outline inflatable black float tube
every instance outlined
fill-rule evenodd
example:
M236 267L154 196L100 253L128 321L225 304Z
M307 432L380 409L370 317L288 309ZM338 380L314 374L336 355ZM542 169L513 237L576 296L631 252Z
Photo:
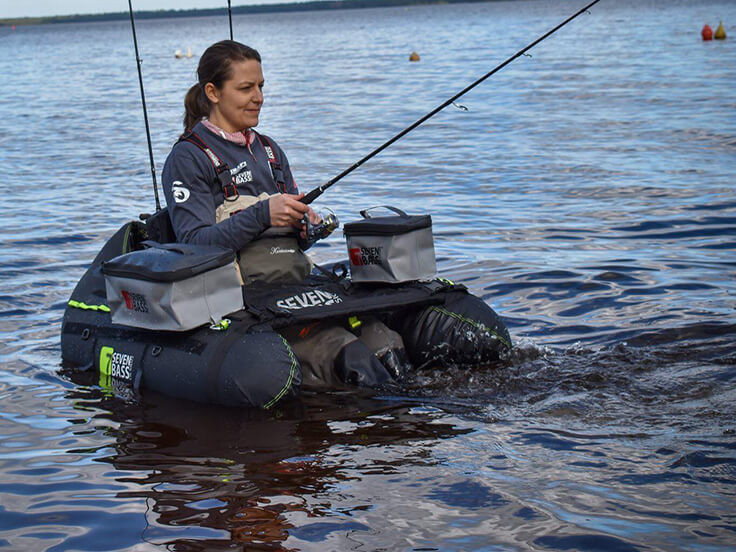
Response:
M432 365L476 365L497 360L500 354L512 346L508 331L496 313L480 299L468 293L465 287L440 279L430 282L414 282L398 285L360 285L322 275L313 275L298 285L250 285L243 288L246 308L229 316L230 324L226 330L204 326L187 332L154 331L113 324L106 303L105 283L101 268L103 262L139 248L138 244L147 238L144 224L134 221L125 225L106 243L76 287L64 314L61 337L62 359L70 369L99 373L99 384L112 392L125 395L141 386L170 396L222 405L270 408L282 399L299 395L302 379L300 364L290 345L276 330L297 324L326 319L346 319L352 316L376 316L401 335L411 362L417 368Z

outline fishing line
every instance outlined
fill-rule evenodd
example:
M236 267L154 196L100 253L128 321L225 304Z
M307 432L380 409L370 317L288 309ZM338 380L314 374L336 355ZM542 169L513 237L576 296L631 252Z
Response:
M468 92L522 55L527 55L526 52L583 13L590 13L588 10L601 0L594 0L583 8L543 35L538 38L521 50L462 90L397 134L332 179L307 193L301 200L304 204L310 204L330 187L382 151L397 141L405 135L432 117L447 106L455 103L455 101Z
M152 147L150 131L145 98L141 66L143 60L140 58L136 34L133 11L132 4L132 0L128 0L131 24L137 65L140 89L147 139L150 165L152 178L156 209L157 211L161 209L157 185L156 175Z

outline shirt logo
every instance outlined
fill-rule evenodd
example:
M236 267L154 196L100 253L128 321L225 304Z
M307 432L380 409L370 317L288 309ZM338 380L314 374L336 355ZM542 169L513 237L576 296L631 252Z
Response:
M174 181L172 185L172 193L175 203L182 203L188 200L190 196L190 190L183 186L183 183L180 181Z
M233 176L237 174L242 170L247 167L247 159L246 161L242 161L239 165L232 169L230 169L230 172Z
M242 184L250 182L253 180L252 172L249 170L236 174L235 179L235 184Z

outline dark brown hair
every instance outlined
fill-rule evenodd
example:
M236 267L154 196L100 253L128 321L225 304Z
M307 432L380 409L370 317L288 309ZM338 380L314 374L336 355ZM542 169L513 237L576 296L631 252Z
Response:
M235 41L229 40L224 40L214 44L207 48L200 58L197 71L198 82L189 89L184 100L185 107L184 124L185 132L189 130L203 118L209 115L211 108L210 102L203 89L207 83L212 83L216 88L221 89L223 85L232 75L231 63L248 60L255 60L261 63L261 56L255 49Z

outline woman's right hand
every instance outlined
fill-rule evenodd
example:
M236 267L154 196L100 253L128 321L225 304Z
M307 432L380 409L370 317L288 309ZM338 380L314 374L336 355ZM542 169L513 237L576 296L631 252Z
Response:
M271 220L271 226L285 227L290 226L301 228L304 215L310 210L309 206L299 201L305 195L302 193L297 195L289 194L280 194L269 197L269 208Z

